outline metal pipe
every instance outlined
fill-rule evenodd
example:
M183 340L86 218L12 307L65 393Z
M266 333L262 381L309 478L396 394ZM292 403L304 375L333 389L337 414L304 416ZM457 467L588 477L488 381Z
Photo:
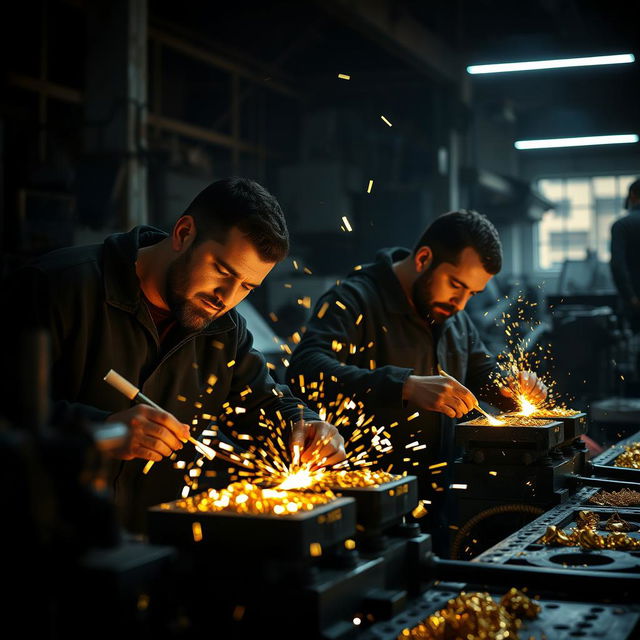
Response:
M423 565L425 579L488 585L504 584L513 587L527 587L531 589L549 590L553 588L554 593L562 592L572 596L584 595L592 599L600 595L621 600L629 599L636 601L640 583L640 576L628 573L586 570L573 570L524 566L491 564L474 561L470 562L442 559L435 556L427 556Z
M599 476L607 476L611 478L631 481L638 480L639 474L639 470L630 468L612 466L596 464L592 464L591 467L594 475Z
M617 480L608 478L599 478L577 475L567 475L567 480L573 487L584 486L601 487L606 488L619 489L621 480ZM640 488L640 482L624 481L625 487L632 488L636 487Z

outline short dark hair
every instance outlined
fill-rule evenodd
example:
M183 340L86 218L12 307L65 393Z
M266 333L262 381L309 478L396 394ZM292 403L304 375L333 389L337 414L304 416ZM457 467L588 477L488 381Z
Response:
M629 209L630 205L630 200L632 196L636 200L640 200L640 179L636 179L629 187L627 197L626 195L624 206L625 209Z
M247 236L256 248L261 258L268 262L279 262L287 256L289 249L289 235L283 212L276 198L257 182L246 178L230 177L212 183L199 193L188 206L183 215L192 215L196 225L196 243L209 239L224 242L230 229L236 227Z
M456 264L460 253L464 248L471 247L476 250L486 271L494 275L500 271L502 266L502 246L496 228L486 216L473 210L462 209L443 214L436 218L425 231L413 249L413 255L422 247L427 246L432 250L433 256L432 267L444 262Z

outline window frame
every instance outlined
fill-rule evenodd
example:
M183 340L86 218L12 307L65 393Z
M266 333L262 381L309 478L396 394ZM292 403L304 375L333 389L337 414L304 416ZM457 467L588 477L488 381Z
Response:
M542 180L548 180L561 181L563 194L566 195L567 183L572 180L587 180L590 195L589 206L589 242L585 248L585 252L592 244L600 260L598 252L599 248L598 214L596 210L594 179L601 178L616 178L616 198L621 202L615 221L625 215L624 200L627 194L628 186L621 188L620 182L622 178L627 178L631 177L633 182L639 171L623 170L604 172L579 172L568 174L540 174L533 178L531 182L540 193L544 194L539 185ZM540 227L542 220L534 222L531 237L533 248L533 270L536 275L553 277L560 274L562 270L562 262L559 266L547 268L541 266L540 255L540 242L541 238ZM562 261L568 259L566 246Z

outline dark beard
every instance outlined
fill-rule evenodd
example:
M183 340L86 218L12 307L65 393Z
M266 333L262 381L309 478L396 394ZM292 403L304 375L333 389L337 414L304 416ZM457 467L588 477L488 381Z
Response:
M199 331L207 328L223 311L224 305L220 299L203 293L196 294L195 298L203 299L220 309L215 313L209 313L185 296L188 289L191 255L193 247L190 247L185 253L174 260L168 268L165 287L167 303L173 315L181 326L188 331Z
M442 324L447 318L437 313L429 290L433 274L433 268L431 265L417 277L412 286L412 300L418 314L423 319L430 324ZM443 303L437 303L437 307L447 311L452 315L456 313L456 309L451 305Z

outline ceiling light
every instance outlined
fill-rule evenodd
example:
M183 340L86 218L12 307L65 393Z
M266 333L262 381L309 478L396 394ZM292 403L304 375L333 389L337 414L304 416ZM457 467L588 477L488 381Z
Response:
M635 62L635 58L633 54L620 54L616 55L611 55L549 60L543 60L524 62L472 65L465 68L469 74L477 74L498 73L535 70L544 69L552 69L613 64L623 64Z
M529 140L521 140L514 143L515 148L520 150L531 149L557 148L583 146L632 143L637 143L639 139L638 135L634 134L622 134L620 135L613 135L595 136L564 138Z

